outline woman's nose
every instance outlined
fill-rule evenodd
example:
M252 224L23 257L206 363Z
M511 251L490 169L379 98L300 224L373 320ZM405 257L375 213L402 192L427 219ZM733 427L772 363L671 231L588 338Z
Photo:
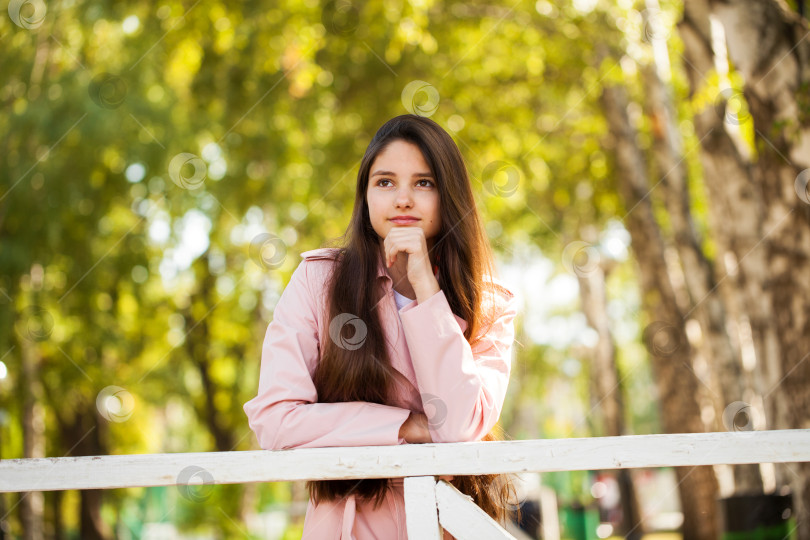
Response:
M399 207L403 206L407 207L412 205L412 196L409 190L405 189L399 191L397 195L396 201L396 205Z

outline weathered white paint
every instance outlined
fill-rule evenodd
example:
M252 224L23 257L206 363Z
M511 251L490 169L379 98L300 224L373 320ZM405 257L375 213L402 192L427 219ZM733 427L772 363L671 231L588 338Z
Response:
M442 527L459 540L515 540L515 537L510 534L479 507L474 503L472 497L466 495L444 480L440 480L435 487L436 497L439 513L439 520Z
M219 484L331 479L348 479L442 475L466 475L521 472L537 472L750 463L810 462L810 429L792 430L645 435L591 438L422 444L369 447L339 447L266 451L254 451L10 459L0 461L0 492L11 492L179 485L197 483Z
M430 540L439 540L443 537L440 528L435 491L436 479L432 476L421 476L417 477L405 477L404 482L405 509L408 538Z

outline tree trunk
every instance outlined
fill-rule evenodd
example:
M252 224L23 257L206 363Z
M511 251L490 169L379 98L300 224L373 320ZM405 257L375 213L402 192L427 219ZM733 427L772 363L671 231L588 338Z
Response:
M0 540L6 540L6 533L8 529L8 523L6 519L7 513L5 499L4 495L0 495Z
M626 434L621 381L616 361L616 350L607 310L606 273L605 264L599 264L576 272L578 278L583 311L590 326L596 330L598 338L592 359L590 376L594 393L604 428L604 436L620 436ZM644 531L638 502L629 469L619 469L616 473L622 511L622 520L619 533L629 540L637 540L641 538Z
M103 438L100 432L104 430L103 422L108 421L100 417L95 401L89 402L81 397L76 403L72 418L66 418L60 415L58 404L51 401L50 404L60 430L63 446L68 448L65 455L88 456L107 455L108 451L102 442ZM105 540L113 537L112 529L103 520L101 516L101 509L103 501L104 490L97 489L93 490L80 490L80 538L94 540ZM57 392L46 392L46 398L50 399Z
M761 244L764 209L759 187L754 182L753 169L748 156L734 138L739 130L735 121L727 123L723 120L739 120L740 116L728 118L724 112L728 100L738 95L728 88L719 95L715 106L708 106L695 113L694 124L697 137L701 140L700 156L710 201L709 221L717 248L718 260L725 262L718 284L726 305L733 316L742 361L747 370L753 370L752 391L761 397L767 390L767 374L764 361L768 347L776 355L775 322L767 296L769 292L763 288L767 253ZM684 45L684 56L691 97L704 90L705 84L717 65L721 76L725 77L727 66L724 48L712 31L708 0L686 0L683 17L678 26ZM738 477L741 468L735 467L735 482L746 486L747 479ZM727 397L726 407L732 403Z
M601 99L610 129L618 176L619 190L628 213L624 220L630 235L641 281L642 307L652 323L645 328L645 338L650 354L660 402L662 427L668 433L704 431L696 396L697 386L691 365L693 352L686 338L684 320L676 301L667 270L662 239L648 196L650 188L642 154L638 147L636 135L627 115L627 96L622 86L604 86ZM684 518L682 532L685 540L712 539L717 538L716 509L717 481L710 466L696 467L677 467L675 471L678 481L681 506Z
M710 429L720 431L734 427L723 427L724 412L731 403L744 401L743 371L739 348L732 345L727 329L726 310L712 266L705 254L691 215L686 162L671 93L667 84L670 78L666 40L651 40L656 53L654 66L646 66L643 71L647 111L651 118L655 167L661 179L660 184L669 219L675 246L681 265L689 299L685 317L693 316L700 326L701 334L698 346L707 362L711 376L704 386L709 391L707 396L715 410L715 423ZM758 464L734 465L734 494L762 493L762 481ZM657 14L657 0L647 0L649 18Z
M60 490L50 492L50 499L53 517L53 540L63 540L67 537L62 517L62 503L64 492Z
M732 136L739 130L734 122L725 123L725 105L731 95L727 89L718 96L717 107L707 107L695 113L694 122L696 133L701 142L700 156L710 201L709 221L717 248L718 258L724 265L719 282L728 307L736 313L735 321L742 357L755 372L754 389L761 396L767 391L766 358L778 355L774 319L769 298L770 292L764 288L767 251L760 243L763 236L763 219L764 209L761 193L753 178L753 168L748 158ZM683 19L679 24L679 32L684 43L684 56L691 96L703 91L705 82L715 68L715 54L707 0L685 0ZM722 51L717 62L720 72L728 69Z
M27 311L23 313L18 322L19 340L22 369L21 386L22 402L21 406L22 416L23 458L45 458L44 423L44 412L41 402L43 392L40 377L41 359L35 338L36 331L32 334L27 330L36 322L25 317L33 318L37 315L30 306ZM20 493L19 516L23 531L22 536L23 540L44 540L44 494L40 491Z
M205 317L196 318L191 306L196 303L193 297L189 307L182 311L188 331L185 342L186 350L189 358L196 366L201 378L204 403L202 407L194 406L198 414L208 428L214 439L216 451L233 451L235 446L233 433L229 426L223 424L222 417L215 404L215 397L218 387L211 375L211 367L209 357L211 349L209 326ZM209 270L209 260L207 254L200 258L195 267L200 277L199 282L199 287L195 295L202 301L203 305L217 305L211 296L215 286L215 279Z
M751 117L742 116L737 120L753 122L758 157L751 173L760 210L754 220L749 216L734 223L744 227L748 221L758 221L757 235L750 239L756 243L745 263L739 258L758 362L765 373L764 401L768 427L774 429L810 427L810 363L806 362L810 349L810 263L810 199L807 188L810 160L810 46L807 23L775 0L711 0L712 13L724 27L730 59L745 80L743 92ZM810 464L787 464L778 466L777 487L789 482L793 492L798 538L810 540Z

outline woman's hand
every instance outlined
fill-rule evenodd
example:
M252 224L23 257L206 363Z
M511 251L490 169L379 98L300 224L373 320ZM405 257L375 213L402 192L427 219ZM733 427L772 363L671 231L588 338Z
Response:
M412 411L407 419L400 428L399 437L403 437L408 443L429 443L433 442L428 429L428 421L426 415L422 413L417 413ZM438 479L450 482L454 478L453 475L440 475Z
M411 411L410 415L400 428L399 437L404 438L407 443L431 443L433 442L428 429L428 421L426 415L422 413L418 413Z
M391 267L404 257L407 261L407 276L417 296L417 301L421 303L440 290L438 282L434 276L423 229L415 226L407 226L405 227L393 227L384 240L384 250L386 266Z

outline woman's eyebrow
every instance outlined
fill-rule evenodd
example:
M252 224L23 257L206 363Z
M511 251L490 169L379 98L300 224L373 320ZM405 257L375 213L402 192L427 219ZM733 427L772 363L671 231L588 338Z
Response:
M395 172L389 171L379 170L375 172L370 176L384 175L393 176L397 176ZM429 172L423 172L421 173L415 173L411 176L414 178L421 177L426 177L433 178L433 175Z

